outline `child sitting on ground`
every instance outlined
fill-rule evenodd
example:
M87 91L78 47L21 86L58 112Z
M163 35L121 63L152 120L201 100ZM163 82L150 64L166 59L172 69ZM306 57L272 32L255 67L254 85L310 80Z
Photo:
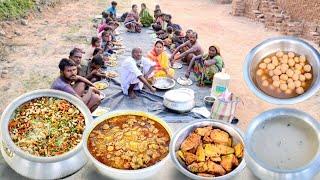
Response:
M110 29L113 33L119 26L119 25L120 24L115 21L111 21L113 20L111 18L107 18L104 22L99 25L97 29L97 33L99 38L101 37L101 34L102 32Z
M91 44L92 48L96 48L101 47L101 42L99 38L97 37L92 37L91 42Z
M103 50L104 50L104 51L103 55L108 57L115 53L115 51L113 51L118 49L114 47L111 41L108 41L106 44L106 45Z
M100 33L102 30L103 32L103 30L106 26L109 21L112 21L112 17L111 19L108 14L104 12L102 12L102 18L100 23L97 27L97 33Z
M166 24L165 26L166 22L164 20L165 15L164 13L160 13L160 15L158 15L156 20L155 23L152 24L152 26L153 30L157 32L161 30L164 30L164 27L166 30Z
M100 42L101 42L99 38L97 37L92 37L91 42L91 46L89 50L88 49L88 53L86 53L85 58L85 60L89 60L90 61L92 59L93 55L92 55L94 51L96 48L100 48L101 44Z
M156 21L159 16L160 16L161 12L161 10L160 5L156 5L155 7L154 14L154 20Z
M111 31L109 30L110 31L106 31L102 33L102 39L103 39L101 47L102 47L103 51L103 55L105 56L109 56L115 53L117 50L122 49L121 44L112 39ZM117 46L119 47L116 47Z
M102 55L103 53L103 49L100 47L96 47L98 48L95 48L92 55L93 57L97 55Z
M103 55L108 56L114 53L112 50L112 41L111 30L106 30L108 31L104 31L102 34L102 42L101 47L103 50Z
M106 78L106 74L104 73L103 72L102 68L104 65L103 57L101 55L98 55L94 56L90 63L89 68L88 74L86 76L87 79L93 83L99 81L103 78Z
M169 27L165 30L167 31L164 31L162 30L156 33L158 38L162 40L166 39L166 37L167 39L169 35L172 35L173 31L172 27Z
M168 47L170 49L173 39L173 34L174 36L173 29L172 27L168 27L167 30L167 34L166 32L167 36L164 40L163 43L164 41L164 46Z
M105 65L109 60L108 56L104 56L103 53L103 49L99 47L97 48L95 48L93 52L92 57L96 56L97 55L101 55L103 57L104 65L102 67L103 69L107 68Z
M120 26L118 22L114 21L111 21L106 24L111 27L114 32L119 26Z
M109 31L110 31L110 35L112 32L112 28L108 26L107 26L99 33L97 34L99 35L97 35L99 39L103 42L103 33Z

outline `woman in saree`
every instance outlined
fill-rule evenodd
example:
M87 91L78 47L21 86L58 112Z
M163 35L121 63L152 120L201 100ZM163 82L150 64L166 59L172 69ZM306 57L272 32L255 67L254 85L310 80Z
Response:
M140 17L140 21L143 27L150 27L154 20L153 19L153 18L148 11L146 7L146 5L147 4L143 3L141 5L141 10L139 15Z
M224 67L224 63L219 51L219 49L215 46L210 46L209 49L208 54L207 54L196 56L192 59L187 70L186 75L185 73L186 78L189 78L192 67L196 79L197 80L199 85L212 84L213 78L216 73L221 72L223 67Z
M160 77L168 77L173 78L174 76L174 69L170 68L169 65L169 58L167 54L164 50L164 44L163 42L159 40L158 42L157 40L153 48L148 54L148 58L155 62L156 64L156 66L154 72L154 76L155 78Z
M140 33L141 31L141 26L142 26L139 21L139 19L138 8L136 4L132 5L132 11L128 13L126 18L124 22L125 27L127 28L129 32L135 32Z

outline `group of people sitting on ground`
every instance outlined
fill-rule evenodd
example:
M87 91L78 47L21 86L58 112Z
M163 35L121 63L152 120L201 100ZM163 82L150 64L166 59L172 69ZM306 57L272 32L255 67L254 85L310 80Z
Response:
M86 53L85 60L82 59L84 53L82 49L76 48L70 51L69 58L62 58L59 64L60 75L53 83L51 87L53 89L60 90L69 93L78 97L87 105L91 112L93 111L100 105L101 101L100 91L96 89L93 83L102 79L106 77L106 74L104 74L102 68L105 67L105 62L107 62L110 56L118 49L120 44L116 40L115 35L115 31L119 24L116 18L116 2L112 2L111 7L106 10L103 14L103 19L101 23L97 28L97 36L92 38L90 50Z
M128 95L132 98L136 98L135 90L141 90L145 84L152 92L156 91L151 84L155 78L164 77L168 77L173 78L175 71L170 67L170 63L169 58L167 54L164 49L164 43L159 40L155 44L151 51L148 53L147 58L142 57L142 48L133 48L131 56L122 62L120 69L121 85L124 94Z
M198 41L198 34L192 30L187 30L184 36L180 26L171 22L171 15L162 13L159 4L154 11L154 17L151 16L147 9L145 4L141 4L141 11L138 15L137 5L132 5L132 11L123 15L121 18L117 18L116 13L117 2L112 1L111 6L102 13L103 17L102 21L97 27L97 36L92 37L91 46L90 50L87 52L84 60L82 59L84 52L78 48L74 48L70 53L68 59L64 58L59 62L60 75L52 84L53 89L61 90L81 98L91 111L94 111L99 105L101 101L100 92L94 87L93 83L102 80L106 75L103 70L113 54L117 52L120 48L121 44L116 38L117 35L116 30L119 26L119 21L124 20L124 25L131 32L140 32L142 27L152 27L156 33L160 40L156 41L153 47L147 55L147 58L142 57L142 48L133 48L131 56L124 60L119 68L121 83L121 87L124 94L129 95L132 99L136 97L135 90L141 90L145 84L152 92L157 91L151 85L154 78L163 77L167 77L174 78L176 72L171 68L176 61L181 61L188 65L187 71L184 77L189 78L192 71L194 72L196 79L200 85L211 84L215 73L220 72L224 66L218 47L214 46L210 46L207 54L204 54L203 50ZM173 52L170 57L165 50L166 46Z
M194 72L195 78L199 85L211 84L216 73L221 72L224 67L224 63L218 47L213 45L208 48L208 52L205 54L202 48L198 41L198 34L194 31L190 29L184 34L180 25L172 23L172 16L169 14L162 13L160 6L156 5L154 12L154 20L148 11L145 4L141 4L141 11L138 15L137 5L132 5L132 11L126 14L127 15L124 21L125 26L129 32L141 32L141 28L151 26L160 40L156 41L152 50L148 54L147 56L150 60L134 55L136 51L140 52L142 50L135 48L132 52L132 57L128 58L122 65L121 71L123 92L131 97L135 97L134 90L141 89L143 84L153 91L150 84L154 78L166 76L167 77L174 78L175 70L171 68L175 62L180 61L188 65L188 67L184 77L189 78L191 72ZM130 67L134 64L138 67L141 63L146 65L138 72L139 68ZM165 48L166 46L172 53L171 57L166 53Z
M200 84L198 85L211 84L213 79L214 73L221 72L224 65L224 63L221 57L219 48L213 45L209 47L208 52L209 53L205 53L197 40L198 38L198 34L190 29L186 31L185 36L180 25L172 23L172 16L169 14L163 13L159 5L156 5L154 12L154 16L153 23L151 23L152 28L156 34L159 39L163 40L162 45L158 41L155 45L154 49L156 49L156 45L161 46L167 47L172 53L169 59L169 63L166 59L167 56L165 52L161 52L161 56L155 56L154 50L148 55L149 58L155 61L160 59L161 63L157 64L165 67L162 68L167 68L165 64L172 64L176 61L180 60L188 65L187 73L186 71L185 75L186 79L190 77L190 72L194 72L196 79ZM136 12L135 28L138 27L140 33L142 27L149 27L150 23L143 24L147 18L150 22L152 17L146 8L145 4L141 4L140 21L139 20L139 16L137 14L137 6L135 5L132 6L132 12ZM165 73L173 78L173 74L171 70L171 72ZM141 18L141 14L145 14L146 19ZM159 66L156 67L159 69Z
M132 5L131 11L129 12L124 13L121 18L124 22L125 27L127 28L128 32L140 33L142 27L152 27L157 33L158 37L162 37L164 39L171 35L177 30L181 30L181 27L177 24L175 24L171 22L172 16L169 14L162 13L159 5L156 5L154 12L154 16L151 15L145 3L142 3L140 12L138 12L138 7L136 4ZM167 33L167 28L172 29L171 33Z

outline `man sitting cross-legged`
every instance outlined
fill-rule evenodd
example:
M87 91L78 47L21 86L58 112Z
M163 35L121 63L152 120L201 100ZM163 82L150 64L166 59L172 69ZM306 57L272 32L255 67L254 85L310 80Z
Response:
M53 83L51 87L53 89L60 90L71 94L76 96L82 100L87 106L90 110L92 113L99 105L101 100L100 95L100 93L94 86L90 81L83 77L77 75L77 68L76 64L72 60L64 58L59 62L60 75Z
M154 73L155 63L146 58L142 57L142 52L141 48L134 48L132 51L132 57L129 57L123 61L120 68L121 84L122 90L125 95L129 95L131 99L132 98L136 98L136 94L135 94L134 90L141 90L145 84L153 93L157 90L151 86L148 81L148 79L152 77Z

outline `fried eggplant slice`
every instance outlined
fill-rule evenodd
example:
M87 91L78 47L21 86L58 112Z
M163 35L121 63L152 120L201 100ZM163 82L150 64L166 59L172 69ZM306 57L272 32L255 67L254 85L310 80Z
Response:
M236 157L241 158L243 157L243 153L244 149L243 145L240 143L239 143L233 148L235 149L235 153Z
M218 149L218 153L221 155L225 155L232 154L235 152L233 148L231 147L220 144L216 144L213 146Z
M197 156L191 153L187 152L183 152L185 159L186 164L188 165L196 161L197 160Z
M202 128L198 128L194 131L199 135L202 136L206 136L204 135L212 130L212 127L211 126L207 126Z
M190 150L194 148L197 148L198 146L201 142L201 136L200 136L197 134L193 133L191 134L182 142L181 147L180 147L182 151L186 151Z
M222 156L221 166L228 172L230 172L233 168L234 167L238 166L239 164L238 160L234 154L228 154L230 155Z
M219 176L224 175L226 174L226 172L222 166L211 161L208 161L207 164L208 168L208 172L213 174L216 175L221 175Z
M204 147L205 156L210 157L216 157L220 156L220 155L217 148L214 148L216 147L212 144L205 144Z
M216 157L221 155L225 155L234 153L234 149L231 147L220 144L205 144L204 147L204 151L206 156L209 157Z
M198 163L199 162L204 162L205 160L205 156L206 158L204 150L201 144L200 144L197 149L196 155Z
M219 129L213 129L210 134L210 137L214 143L226 145L229 145L230 142L229 135L228 133Z
M217 157L212 156L214 157L210 157L210 160L214 162L220 162L221 161L221 157L217 156Z
M177 151L178 158L179 157L184 161L186 161L186 159L184 155L183 151L179 150L180 151Z
M195 162L193 163L187 167L191 172L198 173L203 173L207 171L208 169L207 163L206 162L202 162L198 163Z

